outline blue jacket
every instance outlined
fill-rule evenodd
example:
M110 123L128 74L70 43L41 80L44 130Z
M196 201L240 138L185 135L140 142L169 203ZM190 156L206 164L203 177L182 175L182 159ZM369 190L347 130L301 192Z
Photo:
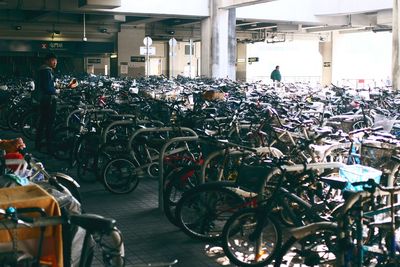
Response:
M56 90L54 86L54 76L51 68L47 66L43 65L39 70L38 77L38 85L36 89L43 95L54 95L56 94Z

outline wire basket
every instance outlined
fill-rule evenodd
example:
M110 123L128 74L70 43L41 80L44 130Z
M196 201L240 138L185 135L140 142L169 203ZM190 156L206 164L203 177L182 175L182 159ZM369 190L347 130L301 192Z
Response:
M374 117L374 127L383 127L383 131L386 132L390 132L392 129L395 122L396 122L397 116L391 117L379 114L376 114Z
M398 154L398 148L396 145L383 142L376 141L370 140L366 140L368 141L364 141L361 147L361 157L363 165L366 165L375 168L381 168L382 166L390 161L392 156Z
M375 182L379 184L381 179L382 172L376 169L370 167L359 165L347 165L345 166L340 168L339 171L339 176L343 179L344 179L348 181L347 187L346 185L345 190L356 191L356 192L364 190L362 185L358 186L353 186L352 183L359 182L367 181L372 178Z

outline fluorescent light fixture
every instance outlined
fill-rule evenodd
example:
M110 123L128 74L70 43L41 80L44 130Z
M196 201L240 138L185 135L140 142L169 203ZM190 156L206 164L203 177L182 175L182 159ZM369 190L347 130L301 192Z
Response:
M117 58L119 56L116 54L111 54L110 58Z

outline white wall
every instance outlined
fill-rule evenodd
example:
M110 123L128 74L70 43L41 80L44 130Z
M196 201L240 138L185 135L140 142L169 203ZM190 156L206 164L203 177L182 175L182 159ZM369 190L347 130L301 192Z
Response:
M333 44L332 82L336 84L347 84L355 86L358 79L364 79L368 82L374 82L373 80L378 83L385 82L387 78L391 76L392 44L392 37L391 33L385 32L378 33L368 32L358 33L338 34L334 35Z
M319 42L317 38L310 39L287 41L283 43L276 43L272 44L262 43L249 44L247 48L247 61L249 57L259 57L259 62L251 63L247 63L247 81L262 80L266 82L271 82L270 78L270 74L277 64L279 65L283 81L291 82L294 81L309 81L313 82L320 79L322 74L322 57L319 51Z

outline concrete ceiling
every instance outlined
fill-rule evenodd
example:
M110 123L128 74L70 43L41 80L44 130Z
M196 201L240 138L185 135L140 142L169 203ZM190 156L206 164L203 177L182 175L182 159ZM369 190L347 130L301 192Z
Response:
M200 22L204 15L204 11L191 15L184 15L185 6L180 6L181 10L164 12L167 14L156 13L112 11L114 7L118 7L118 0L20 0L0 0L0 38L7 39L60 40L82 40L83 34L83 19L85 14L86 37L91 41L116 41L116 35L122 27L142 27L146 28L146 33L161 40L174 36L181 40L187 37L198 39L200 35ZM251 4L258 4L257 7L262 5L273 13L266 15L261 11L259 16L253 11L254 16L241 17L242 11L238 12L237 26L238 36L249 36L257 32L275 32L310 33L334 30L364 29L368 30L385 31L391 29L391 9L361 11L350 14L332 14L326 11L315 11L317 15L313 15L311 20L304 17L296 17L296 13L300 13L294 5L288 14L281 12L274 12L273 8L281 3L289 2L291 0L221 0L225 6L239 7ZM88 4L95 3L91 5L79 6L80 1ZM149 5L158 0L147 0ZM308 1L310 6L313 0L301 0ZM107 3L113 7L107 8ZM251 8L246 6L243 10ZM181 0L173 0L177 3ZM102 3L102 7L96 3ZM294 0L300 5L298 0Z

